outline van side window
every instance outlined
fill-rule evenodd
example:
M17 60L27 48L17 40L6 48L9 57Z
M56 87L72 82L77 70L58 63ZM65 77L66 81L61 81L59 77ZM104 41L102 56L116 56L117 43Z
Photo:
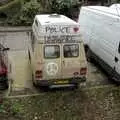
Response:
M53 58L59 58L60 56L60 49L59 45L45 45L44 48L44 57L49 59L50 57L50 59Z
M74 57L78 57L79 55L79 45L77 44L71 44L73 45L69 44L71 45L64 45L63 50L64 50L63 53L64 51L64 56L65 58Z
M120 53L120 43L119 41L118 53Z

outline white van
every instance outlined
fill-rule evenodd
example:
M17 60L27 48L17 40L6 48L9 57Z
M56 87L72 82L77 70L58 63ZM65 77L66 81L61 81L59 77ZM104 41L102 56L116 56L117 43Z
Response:
M76 85L79 83L86 82L87 64L84 49L83 42L80 36L80 33L79 24L72 20L62 15L52 14L50 15L36 15L34 21L32 28L31 43L29 49L29 58L31 62L33 79L33 83L34 85L45 86L50 86L55 87L55 86L59 87L63 86Z
M93 58L98 61L103 68L109 73L110 77L116 81L120 81L120 38L119 40L120 36L120 10L116 5L116 9L115 6L110 7L96 6L88 6L86 7L82 7L80 13L79 17L80 31L82 35L84 40L84 44L86 45L88 49L89 57Z

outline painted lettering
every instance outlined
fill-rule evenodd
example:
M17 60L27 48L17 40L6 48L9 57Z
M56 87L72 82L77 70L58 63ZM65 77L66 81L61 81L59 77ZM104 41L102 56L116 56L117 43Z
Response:
M47 43L68 43L79 42L79 38L77 35L77 37L73 35L70 36L64 35L60 36L46 36L44 39L46 44Z
M46 33L51 33L49 34L56 33L69 33L69 27L54 26L53 27L49 26L51 27L47 26L45 29Z

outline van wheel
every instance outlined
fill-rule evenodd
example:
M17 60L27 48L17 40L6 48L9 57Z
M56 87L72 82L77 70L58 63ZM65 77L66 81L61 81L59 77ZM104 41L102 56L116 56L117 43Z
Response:
M90 62L91 62L91 54L90 56L91 53L89 49L88 49L86 53L87 61Z
M93 63L95 60L92 55L92 53L90 49L89 48L86 54L87 60L87 61Z
M85 50L85 53L87 53L89 49L90 48L86 45L84 46Z
M77 82L75 85L74 83L74 88L77 89L79 88L79 84Z
M120 85L120 78L117 76L115 71L113 70L111 75L110 75L109 79L113 81L119 85Z
M36 83L33 81L33 85L34 87L38 87Z
M49 92L47 91L52 90L48 87L50 86L40 86L40 90L42 90L44 92Z

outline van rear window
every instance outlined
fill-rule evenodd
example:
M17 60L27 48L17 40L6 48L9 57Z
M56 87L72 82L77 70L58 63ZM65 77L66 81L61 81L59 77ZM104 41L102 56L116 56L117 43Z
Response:
M74 44L70 45L64 45L64 49L63 47L64 51L64 57L68 58L71 57L78 57L79 55L79 45L77 44Z
M59 58L60 56L60 49L59 45L45 45L44 48L44 57L49 59L54 58Z

